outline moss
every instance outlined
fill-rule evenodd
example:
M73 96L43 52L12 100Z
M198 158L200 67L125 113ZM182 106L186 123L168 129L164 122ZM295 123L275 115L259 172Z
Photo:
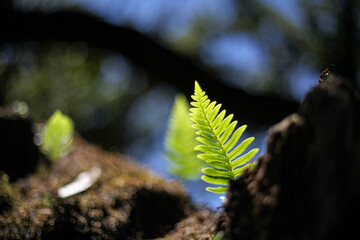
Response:
M14 187L9 182L9 178L7 174L0 172L0 213L2 213L4 211L9 210L12 206L12 205L18 198L18 193Z
M216 234L218 230L217 224L220 219L224 217L224 213L218 212L216 213L210 210L205 208L201 208L196 210L188 217L182 220L181 222L177 223L175 229L167 234L164 239L169 240L187 239L208 240L212 239ZM161 240L160 238L156 240Z
M166 181L150 173L125 157L118 154L106 152L76 137L74 143L76 148L73 152L50 167L48 172L40 175L33 175L16 182L16 186L19 190L21 196L19 200L11 209L0 216L0 239L91 239L155 238L163 236L178 222L185 217L191 208L190 202L184 190L176 183ZM94 166L100 167L102 173L97 182L86 191L64 199L57 197L57 189L74 180L80 172L87 171Z

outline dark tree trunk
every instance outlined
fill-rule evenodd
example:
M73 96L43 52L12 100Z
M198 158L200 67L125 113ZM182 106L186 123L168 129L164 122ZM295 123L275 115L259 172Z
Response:
M357 219L360 213L360 100L359 93L354 91L347 83L330 75L328 80L310 92L301 106L298 114L291 115L270 129L266 154L259 159L259 163L254 171L248 172L239 179L231 184L228 203L225 208L229 215L229 220L225 223L227 228L227 236L231 239L277 239L333 239L338 236L342 240L344 235L357 232Z
M331 64L334 64L334 69L336 73L349 79L353 81L354 84L356 84L357 70L357 61L359 41L358 40L358 29L356 25L357 17L356 13L357 9L356 2L352 0L340 0L339 4L342 10L339 13L338 18L339 20L337 30L334 41L330 41L329 48L327 52L328 58L331 59Z

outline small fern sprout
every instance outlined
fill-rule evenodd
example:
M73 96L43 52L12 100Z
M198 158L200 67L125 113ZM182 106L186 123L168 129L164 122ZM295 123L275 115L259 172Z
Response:
M164 143L165 154L168 164L168 171L172 174L185 180L193 180L199 178L200 170L204 166L204 162L197 158L197 154L194 148L197 144L195 130L191 126L191 122L189 118L189 104L186 98L183 94L178 94L175 99L171 112Z
M201 170L204 175L200 178L209 184L221 185L216 187L207 187L206 190L215 193L225 193L228 188L229 181L234 180L242 174L245 169L253 166L253 161L251 160L259 150L258 148L253 149L245 154L243 154L246 149L254 139L254 137L247 138L237 145L237 143L247 126L243 125L235 130L238 121L232 121L233 114L226 116L226 110L220 111L222 105L216 103L216 101L211 102L206 94L201 88L197 81L195 84L195 91L191 98L195 101L190 102L192 106L190 115L191 119L195 124L191 126L197 130L196 134L200 136L196 138L200 144L195 147L195 150L202 152L198 157L206 162L209 166Z
M56 110L53 114L49 119L46 124L42 134L42 143L40 149L51 161L56 162L60 158L65 156L72 151L72 146L74 131L74 126L73 122L69 117L62 114L60 110Z

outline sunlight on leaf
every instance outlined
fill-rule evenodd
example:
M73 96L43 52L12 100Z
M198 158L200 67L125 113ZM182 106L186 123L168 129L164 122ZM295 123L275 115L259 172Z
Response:
M195 81L195 92L192 96L193 102L191 102L192 107L190 111L191 120L195 123L192 127L197 130L196 134L200 136L196 138L201 144L195 147L195 150L203 152L197 157L207 162L210 167L203 168L202 171L205 175L200 178L209 184L221 185L215 188L207 186L206 190L215 193L225 193L228 188L229 180L234 180L240 176L246 168L254 167L252 159L259 150L257 147L244 154L246 149L254 139L254 137L247 138L238 145L237 144L242 134L246 128L246 124L235 130L238 121L232 121L233 114L226 116L226 110L220 111L222 105L216 103L216 101L211 102L207 95L201 88L199 84Z

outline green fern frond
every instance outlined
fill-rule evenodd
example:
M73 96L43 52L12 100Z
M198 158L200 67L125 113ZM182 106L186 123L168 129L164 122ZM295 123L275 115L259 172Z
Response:
M198 178L200 173L200 169L204 166L205 163L197 158L197 154L194 148L197 144L195 137L196 137L195 130L191 126L191 122L189 118L189 109L190 107L188 102L183 94L178 94L175 98L170 117L164 144L165 146L165 154L168 161L169 168L168 169L170 173L183 179L190 180Z
M72 151L72 146L74 127L73 121L69 117L64 115L58 110L56 110L46 123L45 128L42 134L42 143L40 147L41 151L53 162L57 161L59 158L63 157Z
M195 150L203 152L197 156L210 166L202 169L204 175L200 178L209 184L221 185L215 188L207 186L206 190L216 193L223 193L227 191L229 180L234 180L241 175L246 168L254 166L251 160L260 149L255 148L244 154L244 152L254 139L254 137L247 138L238 145L237 143L247 126L244 125L236 129L237 121L232 121L233 114L226 116L226 110L221 111L221 104L217 104L216 101L211 101L196 81L195 84L195 91L191 98L195 101L190 102L192 106L190 115L191 119L195 124L191 126L197 130L196 134L200 136L196 138L201 144L195 147Z

